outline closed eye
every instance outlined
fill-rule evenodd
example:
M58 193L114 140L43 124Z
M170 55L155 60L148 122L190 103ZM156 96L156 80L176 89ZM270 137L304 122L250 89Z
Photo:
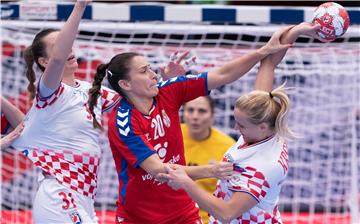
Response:
M140 73L145 73L149 71L150 70L152 70L150 65L148 65L143 67L142 67L140 71Z
M242 129L246 128L242 125L238 123L237 122L237 126Z
M204 114L208 111L205 109L199 109L199 113Z

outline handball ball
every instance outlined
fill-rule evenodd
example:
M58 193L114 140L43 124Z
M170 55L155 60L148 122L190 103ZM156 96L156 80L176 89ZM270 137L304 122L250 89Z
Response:
M339 4L332 2L322 3L315 11L312 23L320 24L321 26L317 34L322 38L326 40L332 41L341 36L345 33L349 26L350 22L349 16L345 8Z

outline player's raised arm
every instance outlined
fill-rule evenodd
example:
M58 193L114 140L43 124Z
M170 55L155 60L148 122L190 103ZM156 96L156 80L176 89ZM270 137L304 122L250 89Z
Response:
M42 77L42 80L46 88L55 89L59 86L62 79L63 72L64 70L64 66L67 60L71 60L72 55L70 54L72 50L72 46L75 39L78 31L78 27L87 4L91 1L88 0L78 0L75 5L73 11L58 35L54 44L52 48L51 54L49 59L43 58L44 67L46 68Z
M262 60L261 61L260 67L257 74L255 84L255 90L261 90L269 92L273 89L274 74L276 66L281 62L285 55L288 49L284 49L276 53L269 55ZM280 39L280 44L293 44L300 35L312 36L319 28L321 26L308 23L302 23L295 26L294 25L283 28L286 30L283 34Z
M256 50L242 56L231 61L227 63L223 66L210 71L208 74L208 89L214 89L221 86L232 82L238 79L244 75L257 63L268 55L288 48L292 45L286 44L281 44L279 40L283 33L289 29L286 27L274 33L268 43L264 46Z

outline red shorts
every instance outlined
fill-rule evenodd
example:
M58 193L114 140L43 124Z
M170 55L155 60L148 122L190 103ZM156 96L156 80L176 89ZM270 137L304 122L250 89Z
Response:
M193 209L189 212L185 214L182 213L177 216L170 219L164 220L154 220L153 224L201 224L203 223L200 216L199 215L199 210L197 209ZM141 220L129 220L125 218L124 219L124 214L120 213L119 208L118 209L116 217L116 224L136 224L145 223L149 224L152 222Z

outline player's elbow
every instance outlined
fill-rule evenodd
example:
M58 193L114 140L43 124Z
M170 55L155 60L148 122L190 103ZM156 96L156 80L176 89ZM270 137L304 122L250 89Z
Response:
M145 160L140 164L141 168L142 168L149 174L155 177L161 173L165 173L166 171L165 166L157 156L157 155L154 154L154 155L150 157Z
M146 170L147 172L148 173L153 176L156 177L160 174L163 173L165 173L165 169L162 163L161 165L160 165L157 167L152 167Z

